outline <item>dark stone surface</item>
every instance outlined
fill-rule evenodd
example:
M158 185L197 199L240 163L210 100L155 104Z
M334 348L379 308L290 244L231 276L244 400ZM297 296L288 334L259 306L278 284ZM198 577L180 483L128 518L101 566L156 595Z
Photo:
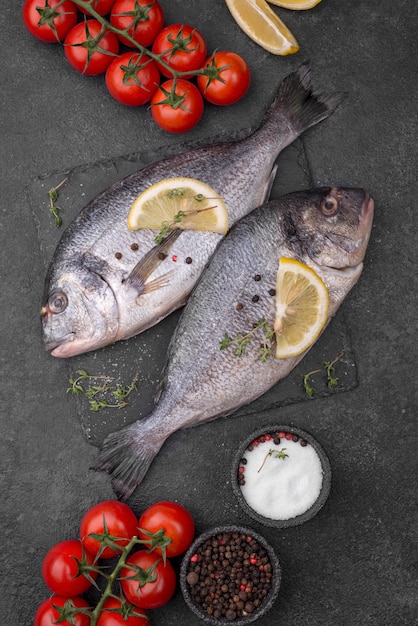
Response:
M265 626L276 623L334 626L408 626L418 622L417 526L417 440L415 423L418 400L415 381L417 321L415 295L417 290L416 199L417 147L417 4L384 0L323 1L308 13L277 10L300 41L301 52L289 57L275 57L260 49L241 32L231 18L224 1L162 0L167 22L182 21L195 25L206 37L209 48L232 49L242 54L250 64L253 80L249 95L237 105L223 109L207 106L202 122L184 139L201 143L220 135L227 138L258 124L281 79L307 58L311 61L314 85L319 92L346 91L349 97L330 119L308 132L283 154L273 195L311 185L338 184L366 187L376 202L375 223L362 277L319 342L289 378L259 402L240 411L238 415L174 434L166 443L130 503L137 513L158 499L175 499L191 510L199 533L213 526L236 524L253 527L277 549L283 576L279 596L270 612L256 623ZM76 536L83 511L100 500L113 497L108 477L89 470L105 433L147 412L176 316L137 339L65 362L45 354L40 343L39 310L45 267L59 235L48 216L46 191L68 173L69 181L60 195L65 225L91 196L134 167L177 150L181 138L161 132L152 122L148 111L122 108L107 95L102 77L81 77L66 64L61 47L43 44L30 37L21 24L20 3L8 3L1 12L2 63L0 108L1 202L1 419L0 458L3 591L0 598L0 623L5 626L30 626L37 606L48 596L40 571L43 556L53 543ZM318 515L304 525L277 532L245 517L231 490L230 468L238 443L256 428L278 421L310 431L325 448L331 463L333 480L329 500ZM66 394L69 377L78 369L107 372L126 384L139 369L141 389L126 412L92 414L82 400ZM315 400L305 398L301 384L302 374L346 350L336 370L342 384L331 394L319 378ZM200 624L186 606L179 591L167 606L150 613L150 625Z

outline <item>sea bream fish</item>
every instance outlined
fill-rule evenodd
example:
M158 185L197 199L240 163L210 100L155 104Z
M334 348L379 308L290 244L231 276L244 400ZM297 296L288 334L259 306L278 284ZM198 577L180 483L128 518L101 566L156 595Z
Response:
M51 261L46 276L41 312L43 344L56 357L69 357L99 348L133 336L156 324L171 312L183 306L207 262L222 238L219 234L210 232L182 231L178 238L169 237L158 246L155 242L156 230L143 229L132 232L127 228L127 218L131 205L141 192L156 182L173 177L185 177L197 179L209 185L221 196L227 206L230 226L268 198L275 172L275 162L279 153L307 129L328 117L342 100L343 95L314 96L311 91L309 66L305 64L285 78L280 85L275 99L257 130L241 140L190 149L146 167L118 182L92 200L80 213L64 232Z
M224 335L232 338L247 336L259 320L264 320L270 328L274 327L276 307L276 280L281 258L294 259L310 267L324 283L328 291L329 305L326 323L332 318L360 276L372 226L374 203L365 190L333 187L292 193L270 202L252 212L237 223L221 243L202 275L182 313L170 344L167 361L155 407L149 415L107 437L94 468L111 473L114 488L119 497L126 498L143 479L151 463L168 437L177 430L200 424L221 416L226 416L257 398L290 373L307 351L295 357L278 359L270 355L263 361L260 357L260 346L264 341L263 328L258 329L240 357L231 345L221 350ZM274 354L274 333L271 348Z

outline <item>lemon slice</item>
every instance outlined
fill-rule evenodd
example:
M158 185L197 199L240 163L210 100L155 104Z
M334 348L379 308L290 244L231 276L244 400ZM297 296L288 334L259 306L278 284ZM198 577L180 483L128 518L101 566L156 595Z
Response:
M128 226L131 231L143 228L157 229L164 233L175 229L207 231L214 232L224 235L228 232L228 211L224 202L220 197L209 185L193 178L176 177L164 179L150 186L139 195L132 204L128 217Z
M310 9L314 7L322 1L320 0L268 0L269 3L286 9L293 10L306 10Z
M299 46L294 36L274 11L270 7L265 0L225 0L229 10L240 28L254 41L266 50L276 55L286 55L294 53L299 50Z
M280 263L276 281L276 316L274 326L276 341L276 358L284 358L296 356L308 349L316 340L327 321L329 305L329 297L327 287L319 276L308 266L296 260L282 257Z

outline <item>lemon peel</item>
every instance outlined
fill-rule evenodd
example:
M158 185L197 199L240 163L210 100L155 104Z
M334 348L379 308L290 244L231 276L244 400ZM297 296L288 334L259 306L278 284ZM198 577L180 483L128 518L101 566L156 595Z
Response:
M308 10L314 7L322 1L320 0L266 0L271 4L275 5L281 8L292 10Z

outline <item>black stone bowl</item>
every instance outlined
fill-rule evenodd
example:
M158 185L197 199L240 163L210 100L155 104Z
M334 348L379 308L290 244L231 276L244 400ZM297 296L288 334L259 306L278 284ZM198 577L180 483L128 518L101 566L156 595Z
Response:
M232 479L231 483L235 494L242 508L247 514L258 522L267 526L277 528L286 528L299 525L309 520L317 514L324 505L329 495L331 483L331 468L329 460L325 452L319 443L307 432L296 427L285 425L268 425L252 433L242 444L236 454L232 467ZM280 431L288 432L297 435L302 439L306 440L315 450L319 457L322 466L323 478L321 490L317 499L310 508L300 515L287 519L272 519L264 516L255 511L247 502L243 496L238 481L238 469L240 465L240 461L251 442L265 434L270 434L279 432Z
M277 597L279 591L281 580L281 570L278 558L270 544L261 536L258 533L251 529L231 525L212 528L197 537L184 556L182 560L180 572L180 586L185 601L188 606L203 622L216 626L244 626L258 619L269 611ZM209 538L214 537L220 533L236 533L234 532L243 533L250 536L258 542L266 552L272 569L271 585L267 594L263 599L259 607L251 613L244 616L240 616L233 620L229 620L224 617L218 618L208 614L193 598L187 578L188 573L191 571L191 558L197 551L200 546Z

